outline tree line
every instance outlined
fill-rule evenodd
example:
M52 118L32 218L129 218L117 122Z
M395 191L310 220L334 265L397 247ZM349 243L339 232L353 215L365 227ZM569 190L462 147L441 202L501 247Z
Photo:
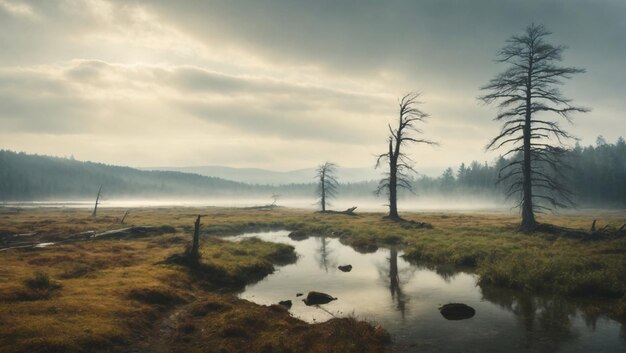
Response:
M69 158L42 156L0 150L0 201L40 200L53 199L94 199L101 184L105 198L122 197L213 197L217 196L232 197L257 197L271 201L271 194L279 194L283 199L292 197L309 198L319 194L319 183L307 183L276 186L252 185L186 173L145 171L96 163L76 161ZM567 173L569 187L576 191L575 204L580 206L607 207L626 207L626 150L626 143L622 137L612 143L599 136L595 145L583 146L578 144L566 154L571 166ZM409 182L415 193L401 190L397 194L400 200L408 201L417 198L434 196L453 199L457 197L489 197L504 202L504 186L497 183L499 169L508 163L506 158L499 158L491 162L475 161L448 168L439 176L433 177L416 174L409 175ZM325 202L327 208L332 206L332 195L346 199L375 196L379 181L367 181L343 184L340 179L334 179L331 195ZM336 170L339 166L333 165L331 169Z

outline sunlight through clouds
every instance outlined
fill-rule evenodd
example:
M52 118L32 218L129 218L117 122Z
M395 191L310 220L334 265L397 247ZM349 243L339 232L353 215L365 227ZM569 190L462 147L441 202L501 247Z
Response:
M401 0L385 5L377 2L287 2L276 0L260 3L209 1L88 0L38 1L0 0L0 103L0 147L38 153L74 153L73 135L85 136L101 142L106 151L93 146L81 149L79 158L138 166L208 164L223 163L232 166L279 168L305 168L337 155L339 165L368 168L385 144L386 124L396 117L398 97L410 91L422 92L423 109L432 116L422 130L443 144L440 148L416 147L418 166L437 172L470 160L490 161L498 155L483 151L488 139L497 129L493 110L476 102L480 87L499 69L492 58L507 36L520 30L531 20L545 21L557 40L572 47L566 53L565 62L588 68L588 73L573 81L564 91L576 101L594 107L594 112L572 127L571 132L591 144L600 133L612 141L618 137L617 120L626 107L621 97L626 93L619 83L626 78L618 64L626 60L623 38L615 34L625 31L624 23L613 19L626 7L619 2L607 0L604 7L593 7L580 1L566 7L563 0L551 0L552 10L561 16L544 17L538 2L508 2L491 6L486 0L452 6L433 1L417 2ZM149 152L136 148L129 154L128 139L144 135L160 140L156 145L143 141ZM273 158L241 159L246 151L285 154L279 163ZM186 136L194 136L193 144L179 144ZM518 17L509 17L513 8Z

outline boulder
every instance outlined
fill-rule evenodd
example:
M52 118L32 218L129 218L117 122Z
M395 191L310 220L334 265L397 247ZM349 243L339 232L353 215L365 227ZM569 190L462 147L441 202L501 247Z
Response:
M350 272L352 269L352 265L348 264L349 265L342 265L338 266L338 269L342 271L343 272Z
M469 319L475 315L475 310L471 307L465 304L459 303L450 303L444 305L439 308L441 315L448 320L458 320Z
M279 301L279 303L278 304L287 308L288 309L290 309L292 306L292 301L290 300L282 300L284 301Z
M301 241L307 239L308 239L309 235L305 232L300 230L297 230L292 232L287 236L291 239L297 241Z
M303 301L307 306L317 305L322 304L326 304L338 298L333 297L328 294L320 292L310 291L307 296Z

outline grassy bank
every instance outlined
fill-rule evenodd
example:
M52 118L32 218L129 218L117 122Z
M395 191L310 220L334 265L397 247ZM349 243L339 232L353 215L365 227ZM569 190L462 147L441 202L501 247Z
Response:
M277 306L260 306L237 298L228 292L246 283L260 279L274 270L273 264L295 261L293 247L251 239L237 243L211 238L203 240L201 250L201 267L211 270L201 273L164 261L177 253L181 253L191 238L186 231L188 220L181 212L168 217L156 209L157 216L148 211L133 221L137 224L176 224L177 233L130 239L113 239L70 242L39 249L19 249L0 252L1 264L0 273L0 352L120 352L124 351L155 352L186 351L190 352L217 351L227 352L256 351L297 351L306 343L311 352L384 352L388 337L382 329L355 320L337 319L321 324L311 325L292 318L286 310ZM76 211L42 211L6 212L0 209L0 231L6 244L8 234L39 233L26 236L31 241L60 241L69 235L89 230L104 230L120 227L110 210L103 211L103 216L93 219Z
M271 210L208 208L145 208L131 211L125 223L137 225L168 225L176 228L178 234L132 240L107 240L71 243L44 250L0 253L8 265L2 268L1 294L9 295L25 288L24 281L40 270L46 271L53 282L62 287L49 289L46 300L3 302L1 311L13 318L0 326L0 335L14 343L41 344L27 336L59 340L64 337L80 348L94 340L116 346L145 341L151 332L138 331L136 323L127 333L125 324L141 322L154 330L154 320L181 306L190 306L178 318L171 334L175 342L191 352L207 348L194 337L210 340L227 350L235 351L245 343L260 349L266 344L290 350L299 339L304 342L324 330L335 342L314 349L332 351L332 347L344 347L339 351L361 350L349 345L364 335L360 330L367 330L373 339L366 344L380 350L385 336L370 326L334 320L318 327L293 321L278 308L264 308L223 295L226 317L239 320L242 330L210 331L211 316L193 315L200 293L213 293L217 288L232 287L265 275L276 261L289 261L289 250L253 240L239 244L226 244L212 236L242 232L284 228L334 236L361 251L373 251L379 246L401 246L409 260L428 263L434 266L461 266L479 273L481 282L525 290L603 299L598 310L625 319L626 312L626 238L611 238L589 241L549 233L525 234L515 231L518 216L506 213L433 213L404 215L409 220L431 223L433 228L421 228L409 223L396 223L383 219L381 214L365 213L356 217L277 208ZM87 210L16 210L2 209L0 213L0 235L38 233L27 237L33 241L55 241L86 230L103 230L117 228L125 209L102 209L99 218L91 219ZM203 239L202 262L213 269L200 276L173 265L157 264L187 245L196 214L204 214L202 232L210 237ZM608 224L618 227L626 221L624 212L589 212L542 217L539 221L572 228L589 229L594 218L600 227ZM56 316L50 313L63 313L67 318L49 335L41 323ZM308 329L296 329L291 343L275 334L281 330L289 330L302 326ZM258 336L252 329L258 325L269 328ZM258 317L274 318L275 327ZM162 294L140 293L143 289L156 290ZM177 302L172 308L162 303ZM248 318L246 312L258 319ZM140 292L131 294L136 287ZM89 333L82 332L88 326Z

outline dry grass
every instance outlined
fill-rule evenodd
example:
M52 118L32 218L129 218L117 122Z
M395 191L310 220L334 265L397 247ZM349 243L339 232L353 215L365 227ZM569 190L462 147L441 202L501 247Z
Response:
M368 347L373 351L383 350L384 335L370 326L350 320L334 320L321 325L308 325L291 318L278 308L263 307L239 300L230 295L211 293L218 288L230 288L271 273L273 262L288 260L293 251L288 248L252 240L233 245L211 237L203 239L201 263L211 270L202 275L179 266L165 264L163 260L182 251L189 242L193 222L197 214L204 214L202 231L206 235L230 234L248 230L288 228L339 237L341 241L363 251L390 244L403 246L408 259L432 264L469 267L480 274L482 282L530 290L610 298L602 310L626 318L626 238L586 241L548 234L529 235L516 232L517 216L505 213L495 214L432 213L404 215L409 220L431 223L434 229L417 228L384 220L381 214L362 214L357 217L289 209L255 210L213 208L146 208L132 211L125 222L132 225L175 226L178 233L138 239L82 241L42 249L1 251L2 265L0 269L0 350L7 352L70 352L127 350L129 346L148 351L144 343L154 338L155 326L182 308L189 308L179 315L181 321L171 333L175 348L192 352L210 351L217 346L230 353L247 346L249 351L297 351L304 346L313 351L361 351ZM126 210L102 208L100 217L92 219L87 210L55 209L12 210L0 208L0 243L16 242L10 234L38 233L19 241L56 241L87 230L101 231L121 227L118 222ZM544 217L540 221L587 230L594 218L600 226L608 224L618 227L626 221L624 212L595 212ZM25 282L39 271L47 275L53 287L37 300L24 300ZM375 338L364 346L360 342L365 335Z
M381 352L381 342L389 342L389 336L383 329L352 319L336 319L320 324L307 324L290 316L285 308L277 305L268 307L256 305L250 302L232 299L228 300L216 295L208 295L189 306L187 311L174 317L171 322L172 332L168 337L169 345L175 346L177 350L191 353L202 352L310 352Z
M80 241L55 245L47 248L10 250L1 252L0 291L0 352L114 352L132 349L149 352L153 347L144 343L158 340L160 333L158 325L172 313L192 305L197 308L196 299L211 296L213 301L232 308L238 315L261 316L258 320L267 320L269 309L237 299L231 294L213 294L210 290L230 288L264 276L273 271L273 262L293 261L295 257L292 247L253 240L233 243L213 238L204 240L201 248L202 264L220 274L220 278L192 272L181 266L166 264L164 260L176 253L181 253L191 238L185 231L192 222L195 211L154 209L134 212L128 220L137 225L151 225L174 224L179 229L178 233L136 239ZM102 210L103 216L93 219L79 210L27 210L16 212L0 209L0 234L4 234L5 245L12 237L6 235L37 232L35 236L28 236L28 241L56 241L65 239L70 235L90 230L101 231L121 227L117 222L117 210ZM252 348L274 344L257 339L236 345L227 334L195 348L195 351L214 351L214 346L243 347L248 345ZM266 331L282 330L291 325L310 326L289 317L288 313L282 313L284 324L266 327ZM346 329L337 336L337 342L350 341L355 333ZM208 327L214 323L198 317L197 327ZM372 349L381 351L384 343L372 341ZM181 351L177 343L168 347L169 351ZM371 326L360 323L355 326L365 330ZM241 329L253 335L250 326ZM233 336L238 331L231 322ZM342 323L335 326L347 326L353 323ZM180 333L191 332L189 326ZM326 328L316 328L321 334ZM329 341L324 344L331 347L333 342Z

